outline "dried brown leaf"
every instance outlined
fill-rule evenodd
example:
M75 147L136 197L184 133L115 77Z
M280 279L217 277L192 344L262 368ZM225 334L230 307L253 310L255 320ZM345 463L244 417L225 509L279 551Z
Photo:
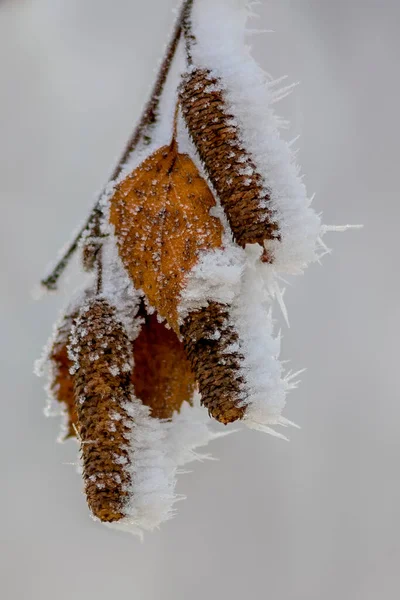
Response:
M185 276L197 262L200 251L213 249L222 245L222 226L220 220L209 215L209 210L216 204L209 187L188 155L179 153L175 141L169 146L162 147L146 160L118 186L111 202L110 219L115 228L121 258L137 289L142 289L150 303L157 311L178 332L177 306L180 294L185 284Z
M65 439L76 437L77 417L75 402L74 388L73 379L70 370L72 366L72 362L69 357L67 348L73 322L79 312L75 310L71 313L67 313L57 331L56 337L51 349L49 357L51 368L50 390L52 397L62 404L63 404L67 415L67 429Z
M172 329L167 329L164 324L159 322L156 314L149 316L143 312L144 323L138 337L133 343L134 369L132 376L132 382L134 386L135 394L143 403L151 408L151 414L154 418L165 419L171 418L175 410L179 411L184 401L191 401L196 385L194 377L183 344Z

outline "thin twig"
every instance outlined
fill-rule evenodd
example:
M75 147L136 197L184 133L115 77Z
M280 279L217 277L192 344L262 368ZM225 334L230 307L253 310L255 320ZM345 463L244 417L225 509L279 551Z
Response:
M188 0L185 5L183 9L182 20L182 30L184 34L185 42L186 55L187 59L189 65L192 65L193 60L192 59L191 47L196 40L192 32L191 21L191 14L194 0Z
M179 101L177 101L175 108L174 114L173 127L172 141L176 140L177 136L178 127L179 109Z
M97 294L101 294L102 290L103 282L103 270L102 251L102 247L100 247L97 252L96 255L96 259L97 281Z
M182 32L183 23L187 21L194 0L184 0L170 41L167 48L148 102L145 106L141 117L127 145L108 182L112 181L120 175L127 160L131 154L135 149L148 130L157 122L160 99L180 40ZM93 220L100 217L101 213L100 199L102 195L101 194L84 225L79 231L66 251L50 273L40 283L49 290L56 290L58 281L78 247L81 237L91 225Z
M102 233L101 228L101 215L99 212L95 212L90 224L81 238L80 243L83 249L82 252L82 265L85 271L92 271L96 263L97 255L102 245L104 237L108 236Z

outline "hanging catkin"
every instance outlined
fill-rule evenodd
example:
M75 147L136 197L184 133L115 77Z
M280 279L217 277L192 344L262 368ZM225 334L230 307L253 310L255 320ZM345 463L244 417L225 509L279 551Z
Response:
M50 372L49 390L52 397L64 405L67 417L67 426L64 440L76 436L77 416L75 402L74 387L73 378L70 372L73 364L68 355L68 347L71 330L74 320L77 316L79 310L75 308L71 312L67 312L58 328L49 354Z
M263 184L262 177L257 171L251 157L244 147L240 139L240 132L234 116L228 109L221 81L204 69L193 69L184 75L180 90L180 100L183 116L191 136L211 182L215 189L226 212L236 242L242 247L249 243L264 246L263 241L279 238L278 224L270 206L270 197ZM272 262L272 257L265 252L262 260Z
M228 310L226 306L212 301L208 306L192 313L187 317L181 331L185 347L202 396L202 403L208 410L211 416L222 423L227 424L243 418L245 410L242 403L245 399L244 385L240 370L240 366L243 359L238 348L238 334L230 323Z
M70 351L75 360L74 384L78 419L78 430L82 445L83 471L87 500L90 508L94 515L104 522L118 521L124 517L124 506L129 499L130 473L129 475L130 457L128 444L133 423L128 411L132 400L132 388L131 384L132 360L131 344L123 327L116 318L115 309L102 299L92 299L81 310L74 327Z

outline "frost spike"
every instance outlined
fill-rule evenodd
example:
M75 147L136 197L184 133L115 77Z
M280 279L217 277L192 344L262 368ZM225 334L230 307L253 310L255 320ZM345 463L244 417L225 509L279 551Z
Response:
M180 101L183 115L189 131L210 180L216 191L225 210L235 239L240 246L257 243L264 247L264 240L279 239L278 225L271 208L269 209L270 197L264 188L262 178L257 171L252 159L240 141L240 132L226 104L221 82L206 69L194 69L184 75L180 90ZM263 260L272 263L272 257L264 253Z
M104 522L120 521L124 516L124 505L128 502L130 481L129 469L130 463L128 442L133 423L129 413L129 407L132 402L132 390L131 381L132 359L131 344L122 325L117 321L114 308L102 299L95 298L84 304L76 321L71 338L70 353L76 362L76 371L74 375L74 383L78 422L78 431L81 442L85 488L88 504L94 515Z

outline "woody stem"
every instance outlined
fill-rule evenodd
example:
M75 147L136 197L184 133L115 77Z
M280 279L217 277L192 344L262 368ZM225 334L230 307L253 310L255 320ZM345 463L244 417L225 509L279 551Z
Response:
M109 179L108 183L114 180L120 175L127 160L144 136L157 122L160 99L182 34L183 24L187 22L194 0L184 0L170 41L168 45L155 82L149 99L143 110L142 115L121 157ZM81 238L88 228L89 229L95 219L100 217L102 211L100 203L101 194L85 223L78 232L70 245L57 263L51 271L40 283L49 290L56 290L58 281L78 247Z
M173 124L173 129L172 142L173 144L176 140L178 127L179 107L179 100L178 100L175 107L174 117Z
M96 259L96 268L97 274L96 272L97 280L97 294L99 294L102 292L103 278L103 269L102 252L102 248L100 247L97 252Z
M191 20L191 14L194 0L188 0L183 10L182 21L182 30L184 35L186 55L188 64L191 65L193 61L192 58L191 48L193 43L195 42L195 38L192 33Z

